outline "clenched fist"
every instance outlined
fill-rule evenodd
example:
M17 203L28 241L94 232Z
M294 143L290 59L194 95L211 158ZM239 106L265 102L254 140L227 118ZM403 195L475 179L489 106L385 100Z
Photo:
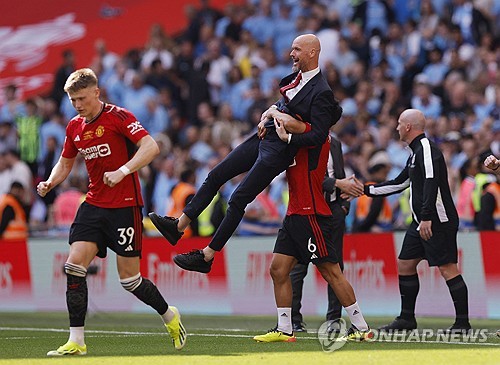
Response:
M37 185L37 193L42 197L43 197L51 190L52 186L51 182L43 181Z

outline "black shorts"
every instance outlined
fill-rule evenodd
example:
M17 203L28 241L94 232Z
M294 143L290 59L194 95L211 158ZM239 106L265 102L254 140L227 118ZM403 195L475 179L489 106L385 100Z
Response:
M429 266L440 266L451 263L457 263L458 254L457 245L457 234L458 230L456 227L446 224L439 225L435 224L432 225L432 237L427 241L423 240L417 230L418 225L416 222L412 222L405 235L399 257L399 259L404 260L422 258L428 261Z
M143 227L142 222L142 213L141 208L136 206L121 208L102 208L83 202L79 208L73 224L71 225L69 237L69 244L78 241L85 241L96 242L99 250L97 256L102 258L106 257L108 247L119 256L132 257L141 256Z
M285 217L282 228L279 230L273 252L295 257L300 263L307 264L311 262L316 265L325 262L339 263L339 259L334 246L333 233L333 220L331 216L308 215L292 215Z

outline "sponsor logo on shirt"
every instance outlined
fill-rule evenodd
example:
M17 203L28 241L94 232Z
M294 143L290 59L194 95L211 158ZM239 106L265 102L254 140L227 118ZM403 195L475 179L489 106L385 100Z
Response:
M85 132L84 132L83 136L83 140L88 140L93 138L93 136L94 132L92 131L87 131Z
M136 121L131 123L126 127L130 129L130 134L133 135L138 132L142 130L144 130L143 126L141 125L139 121Z
M80 137L81 136L77 135L74 140L74 142L76 142L80 141Z
M85 148L80 148L78 149L80 153L84 158L85 160L89 160L106 156L111 155L111 151L108 143L104 144L102 144Z

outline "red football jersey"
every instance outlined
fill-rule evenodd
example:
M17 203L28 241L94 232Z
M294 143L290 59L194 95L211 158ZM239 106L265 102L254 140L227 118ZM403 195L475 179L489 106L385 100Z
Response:
M298 214L296 215L310 215L315 214L327 216L331 216L331 211L325 199L322 187L322 184L325 177L330 148L328 139L323 145L313 148L306 147L300 148L295 158L295 164L287 169L287 176L289 191L289 203L286 215Z
M137 172L128 175L118 184L112 188L104 184L103 179L104 173L114 171L130 160L136 151L136 143L148 133L130 111L110 104L104 104L103 110L91 123L87 123L85 118L78 116L74 117L67 125L66 134L62 156L66 158L74 158L79 153L83 156L89 176L89 188L86 198L86 202L99 207L108 208L118 208L132 206L143 206L141 190Z

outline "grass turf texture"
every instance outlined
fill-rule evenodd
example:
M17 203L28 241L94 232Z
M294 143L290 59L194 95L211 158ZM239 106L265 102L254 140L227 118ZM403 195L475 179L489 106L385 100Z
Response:
M264 333L275 324L275 317L207 316L182 316L183 322L188 332L187 346L181 351L176 352L157 315L151 314L94 313L88 316L86 327L86 341L89 355L80 357L47 358L45 353L65 343L68 337L66 313L36 313L0 313L0 365L16 365L45 364L49 362L87 364L121 365L136 364L254 364L275 362L281 364L324 364L341 361L350 364L438 364L443 363L456 365L465 364L500 364L500 338L490 334L484 343L465 343L457 344L429 342L403 342L348 343L339 350L328 353L323 352L315 333L300 333L296 343L257 343L252 340L253 335ZM419 328L439 329L448 327L452 323L452 319L436 318L418 318ZM474 329L488 329L489 334L500 328L500 320L472 320ZM317 330L324 320L318 317L306 317L308 330ZM373 329L388 322L393 318L368 318Z

